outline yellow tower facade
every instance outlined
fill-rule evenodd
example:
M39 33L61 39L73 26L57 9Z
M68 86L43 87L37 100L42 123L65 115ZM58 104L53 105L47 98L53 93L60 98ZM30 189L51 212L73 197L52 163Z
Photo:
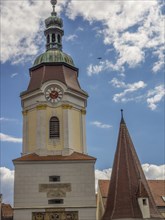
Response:
M23 92L21 95L23 111L23 155L29 153L36 153L40 155L53 155L51 154L62 155L70 154L75 151L81 153L86 153L86 136L85 123L86 105L88 94L81 89L77 79L78 75L78 69L64 62L65 63L56 62L55 65L49 65L53 63L42 63L29 69L31 78L27 91ZM47 55L52 54L52 51L46 51ZM40 82L36 86L36 80ZM49 80L45 79L49 76Z

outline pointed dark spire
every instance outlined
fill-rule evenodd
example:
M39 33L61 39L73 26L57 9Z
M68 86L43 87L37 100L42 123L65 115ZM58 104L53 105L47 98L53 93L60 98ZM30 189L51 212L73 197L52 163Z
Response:
M125 124L124 118L123 115L123 109L121 109L121 122L119 123L124 124Z
M121 120L119 132L118 139L117 147L114 160L108 195L105 211L102 220L121 219L141 219L145 218L141 205L146 199L146 204L149 204L148 209L148 220L153 218L158 219L163 219L156 206L152 195L144 174L139 160L129 133L123 117L123 110L121 110Z

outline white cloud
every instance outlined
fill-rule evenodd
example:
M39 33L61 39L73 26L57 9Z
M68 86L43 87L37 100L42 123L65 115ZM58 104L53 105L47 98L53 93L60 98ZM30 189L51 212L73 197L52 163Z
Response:
M104 70L104 66L100 61L100 65L96 65L90 64L87 69L87 73L90 77L91 76L94 74L98 74Z
M139 101L143 101L147 102L148 107L152 110L153 110L157 109L158 105L163 99L165 95L165 89L163 85L154 86L156 87L153 89L149 89L147 92L145 91L144 90L142 94L142 89L143 89L148 85L142 81L140 81L130 84L126 84L125 82L121 81L116 78L114 78L108 83L111 83L114 87L119 89L123 89L123 91L119 93L114 94L113 99L114 102L120 102Z
M82 16L83 18L91 23L95 21L100 21L102 24L102 29L97 29L98 36L101 35L104 37L104 43L113 47L117 54L116 61L113 65L110 60L109 63L115 67L113 70L125 69L125 65L128 65L131 69L138 65L145 61L149 49L151 54L158 60L153 64L153 71L156 72L162 68L163 64L163 52L162 45L164 45L164 18L162 14L163 1L156 1L158 0L148 1L135 0L129 1L113 1L97 2L89 1L91 2L81 1L82 2L70 0L68 5L67 12L68 17L74 19L79 16ZM93 72L97 74L104 70L96 65L97 66L90 66L89 69L90 70L89 74L91 74L91 67L95 71Z
M165 181L165 165L161 165L159 166L151 164L143 164L142 167L145 175L147 179L157 179L155 180L164 179Z
M160 49L155 51L154 55L157 56L159 57L157 58L159 58L157 62L155 62L152 69L154 73L158 72L159 70L164 68L164 44Z
M13 196L14 180L14 171L4 167L0 167L1 179L1 192L3 195L3 202L6 203L13 204Z
M45 8L45 3L42 1L36 1L32 4L28 1L17 1L13 4L9 1L2 1L1 28L1 38L2 36L1 43L1 51L2 57L1 55L2 62L6 62L8 59L14 63L24 62L25 57L36 55L39 49L37 42L41 42L41 33L37 33L40 27L41 17L43 14L43 10L39 11L42 7Z
M22 138L18 138L11 136L1 133L0 134L0 141L5 142L19 143L22 143Z
M13 73L13 75L12 73L10 77L13 78L17 76L19 74L17 73Z
M10 61L14 64L24 62L36 55L40 51L41 43L44 49L44 32L43 34L44 26L44 20L50 15L52 8L50 2L45 0L39 1L33 0L29 1L29 0L24 1L15 1L13 5L10 1L1 1L1 59L2 63L7 62L5 61ZM55 11L59 12L64 6L66 2L60 1L57 6Z
M144 173L147 179L158 180L164 179L165 181L165 165L161 165L157 166L159 165L147 164L143 164L142 167ZM95 184L97 190L98 180L100 179L109 180L111 176L112 170L112 168L108 168L110 169L100 170L95 170Z
M78 27L76 31L82 31L80 32L84 31L84 28L83 27Z
M110 83L115 87L118 88L125 88L128 86L124 83L126 82L120 81L116 78L113 78Z
M1 117L0 117L0 121L9 122L16 122L18 120L16 119L9 118Z
M163 85L158 85L160 86L156 86L153 90L149 90L147 94L147 102L148 106L151 110L155 110L157 108L157 104L162 100L165 95L165 89Z
M96 74L96 75L104 71L108 70L123 71L123 70L122 66L121 68L117 65L114 64L108 60L103 60L105 61L100 61L99 64L95 65L91 64L87 67L87 72L88 76L91 76Z
M103 26L95 31L104 37L104 43L108 46L112 46L116 54L115 62L113 63L109 60L104 64L112 67L112 70L124 70L126 64L132 68L145 61L149 49L151 54L158 60L153 65L153 71L156 72L162 68L163 64L164 28L164 18L162 14L163 1L154 0L150 1L135 0L129 1L106 1L102 2L88 1L78 1L69 0L63 1L58 1L57 10L58 12L64 10L69 18L74 19L79 16L91 23L97 21L99 21ZM14 63L26 62L31 57L35 56L39 51L41 47L41 42L44 46L43 25L44 19L50 15L51 9L51 4L44 0L40 1L31 0L31 1L25 0L27 1L17 1L13 4L8 1L2 1L1 4L1 56L2 62L11 61ZM95 74L105 70L100 67L101 63L98 67L91 66L89 73L93 67ZM82 31L81 26L78 30Z
M77 39L78 36L75 34L71 34L73 35L65 36L65 40L68 41L75 41L73 40Z
M28 1L17 1L13 4L9 1L2 1L1 4L2 8L1 21L1 60L3 63L9 60L13 63L17 63L22 62L27 57L31 56L36 55L39 49L37 42L41 42L41 34L37 33L40 27L41 17L43 14L43 10L39 11L42 7L45 8L45 3L42 1L35 1L33 5Z
M125 82L121 81L120 82L117 78L113 78L110 83L116 88L124 88L124 90L120 93L115 94L113 97L113 101L116 102L125 102L132 101L136 99L136 101L138 97L140 97L135 94L135 92L137 92L139 90L143 89L148 85L142 81L135 82L131 84L126 84ZM132 95L133 92L133 96L129 96Z
M90 124L95 126L99 128L105 129L112 128L112 125L101 123L103 122L96 121L91 122Z

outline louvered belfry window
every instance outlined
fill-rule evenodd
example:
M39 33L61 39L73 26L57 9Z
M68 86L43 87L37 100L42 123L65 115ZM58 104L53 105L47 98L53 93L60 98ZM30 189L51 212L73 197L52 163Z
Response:
M50 139L59 138L60 137L59 120L57 117L51 117L49 127L49 135Z

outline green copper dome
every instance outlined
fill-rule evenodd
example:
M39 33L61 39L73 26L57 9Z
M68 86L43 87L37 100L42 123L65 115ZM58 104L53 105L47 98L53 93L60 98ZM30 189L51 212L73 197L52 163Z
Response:
M63 63L61 62L68 64L72 66L75 66L73 60L70 56L63 52L59 50L49 50L44 53L38 56L34 62L33 66L40 65L38 64L45 63Z

